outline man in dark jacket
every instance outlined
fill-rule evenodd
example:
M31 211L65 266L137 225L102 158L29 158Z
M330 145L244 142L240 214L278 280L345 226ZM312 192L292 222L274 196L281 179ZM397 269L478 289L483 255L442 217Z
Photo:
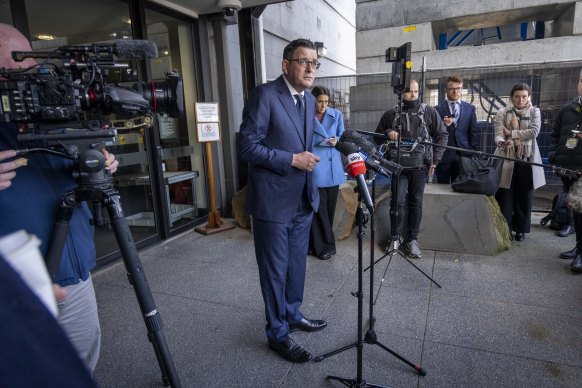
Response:
M397 216L391 218L391 232L392 240L386 251L397 250L402 242L402 232L403 212L408 201L408 228L404 248L409 257L420 258L422 254L417 238L419 231L422 215L423 193L428 176L432 175L444 152L444 148L427 146L420 144L415 148L420 149L424 148L424 155L418 165L405 168L398 179L392 179L392 194L397 193ZM417 81L411 79L409 92L403 93L403 109L402 114L398 114L398 106L385 112L376 128L376 132L384 134L392 141L397 141L400 136L402 140L419 140L427 142L435 142L440 145L447 145L448 133L436 110L432 107L420 103L418 98L419 86ZM399 125L401 126L401 137L398 131Z
M582 69L578 78L578 84L577 89L579 95L575 98L567 105L561 109L555 122L551 137L551 150L549 154L549 162L567 169L576 170L582 170L582 133L575 134L573 131L582 131ZM576 235L576 248L560 254L560 258L572 260L570 266L572 270L578 273L582 273L582 213L574 211L573 216ZM580 176L562 176L562 181L565 193L569 191L571 187L577 180Z
M457 76L449 76L446 81L446 99L435 107L448 131L448 145L455 147L473 150L477 149L477 141L478 133L475 107L468 103L461 101L463 86L463 79ZM459 174L460 155L459 152L451 149L446 149L435 171L437 183L449 184L453 182Z

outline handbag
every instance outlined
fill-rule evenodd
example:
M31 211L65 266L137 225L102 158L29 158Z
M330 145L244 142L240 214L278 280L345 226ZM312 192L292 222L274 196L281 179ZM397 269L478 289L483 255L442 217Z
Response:
M460 169L460 174L452 184L452 188L456 192L490 195L494 195L498 190L502 171L503 161L492 157L482 158L473 156L471 157L461 157L459 169Z

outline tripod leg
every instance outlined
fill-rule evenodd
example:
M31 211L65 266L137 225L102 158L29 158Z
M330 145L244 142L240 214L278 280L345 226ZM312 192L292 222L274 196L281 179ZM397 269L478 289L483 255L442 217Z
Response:
M162 372L163 381L165 385L169 384L173 387L181 387L181 385L170 353L162 331L162 322L146 279L132 235L122 210L118 195L115 191L111 190L108 192L104 192L104 202L108 211L119 247L122 254L124 263L138 300L148 333L148 337L152 343Z
M56 278L60 266L63 250L69 229L69 223L71 219L74 207L76 204L75 195L73 191L68 191L63 197L60 204L58 205L56 219L52 232L48 248L46 259L46 264L47 270L52 280Z
M421 269L411 261L405 256L399 252L398 252L401 257L402 257L409 263L414 267L420 272L433 283L440 288L442 288L439 284Z
M392 350L381 343L377 341L373 342L379 346L383 349L391 354L408 365L414 368L420 376L425 376L426 372L420 365L416 365Z

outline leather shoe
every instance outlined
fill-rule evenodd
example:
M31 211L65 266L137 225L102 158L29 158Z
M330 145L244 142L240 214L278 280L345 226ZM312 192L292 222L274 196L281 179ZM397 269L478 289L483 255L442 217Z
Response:
M327 322L323 320L311 320L304 318L300 321L295 323L289 324L289 332L299 331L312 332L318 331L323 329L327 326Z
M578 273L582 273L582 257L581 255L577 255L570 265L570 266L573 271Z
M562 228L559 232L556 233L557 236L562 237L567 237L575 232L575 230L574 226L570 225L566 225L566 226Z
M331 252L324 252L317 257L322 260L326 260L330 259L332 255Z
M574 260L575 259L577 255L576 252L577 248L575 247L574 249L564 252L563 252L558 256L562 259Z
M515 240L518 241L523 241L525 238L525 234L521 232L516 232L515 236Z
M283 358L288 361L295 363L304 363L310 361L312 357L310 353L294 342L291 338L287 337L287 339L279 342L268 340L269 348L276 352Z

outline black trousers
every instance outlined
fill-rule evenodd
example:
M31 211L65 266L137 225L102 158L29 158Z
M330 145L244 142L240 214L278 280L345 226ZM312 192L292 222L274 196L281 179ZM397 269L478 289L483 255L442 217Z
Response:
M531 212L533 201L533 183L532 166L521 163L514 163L512 178L509 190L500 188L496 193L495 197L500 207L501 211L508 223L510 230L522 233L529 233L531 225Z
M333 224L339 189L339 185L318 189L320 197L320 203L318 212L314 215L310 232L310 249L315 255L319 256L327 252L331 253L336 251L335 238L333 231Z
M405 170L399 175L397 201L397 215L396 220L391 219L391 234L393 238L397 236L402 236L402 232L405 206L408 204L408 219L407 217L408 227L406 235L407 241L416 240L418 236L422 217L423 195L427 177L427 168ZM396 193L396 179L392 179L391 186L392 193Z

